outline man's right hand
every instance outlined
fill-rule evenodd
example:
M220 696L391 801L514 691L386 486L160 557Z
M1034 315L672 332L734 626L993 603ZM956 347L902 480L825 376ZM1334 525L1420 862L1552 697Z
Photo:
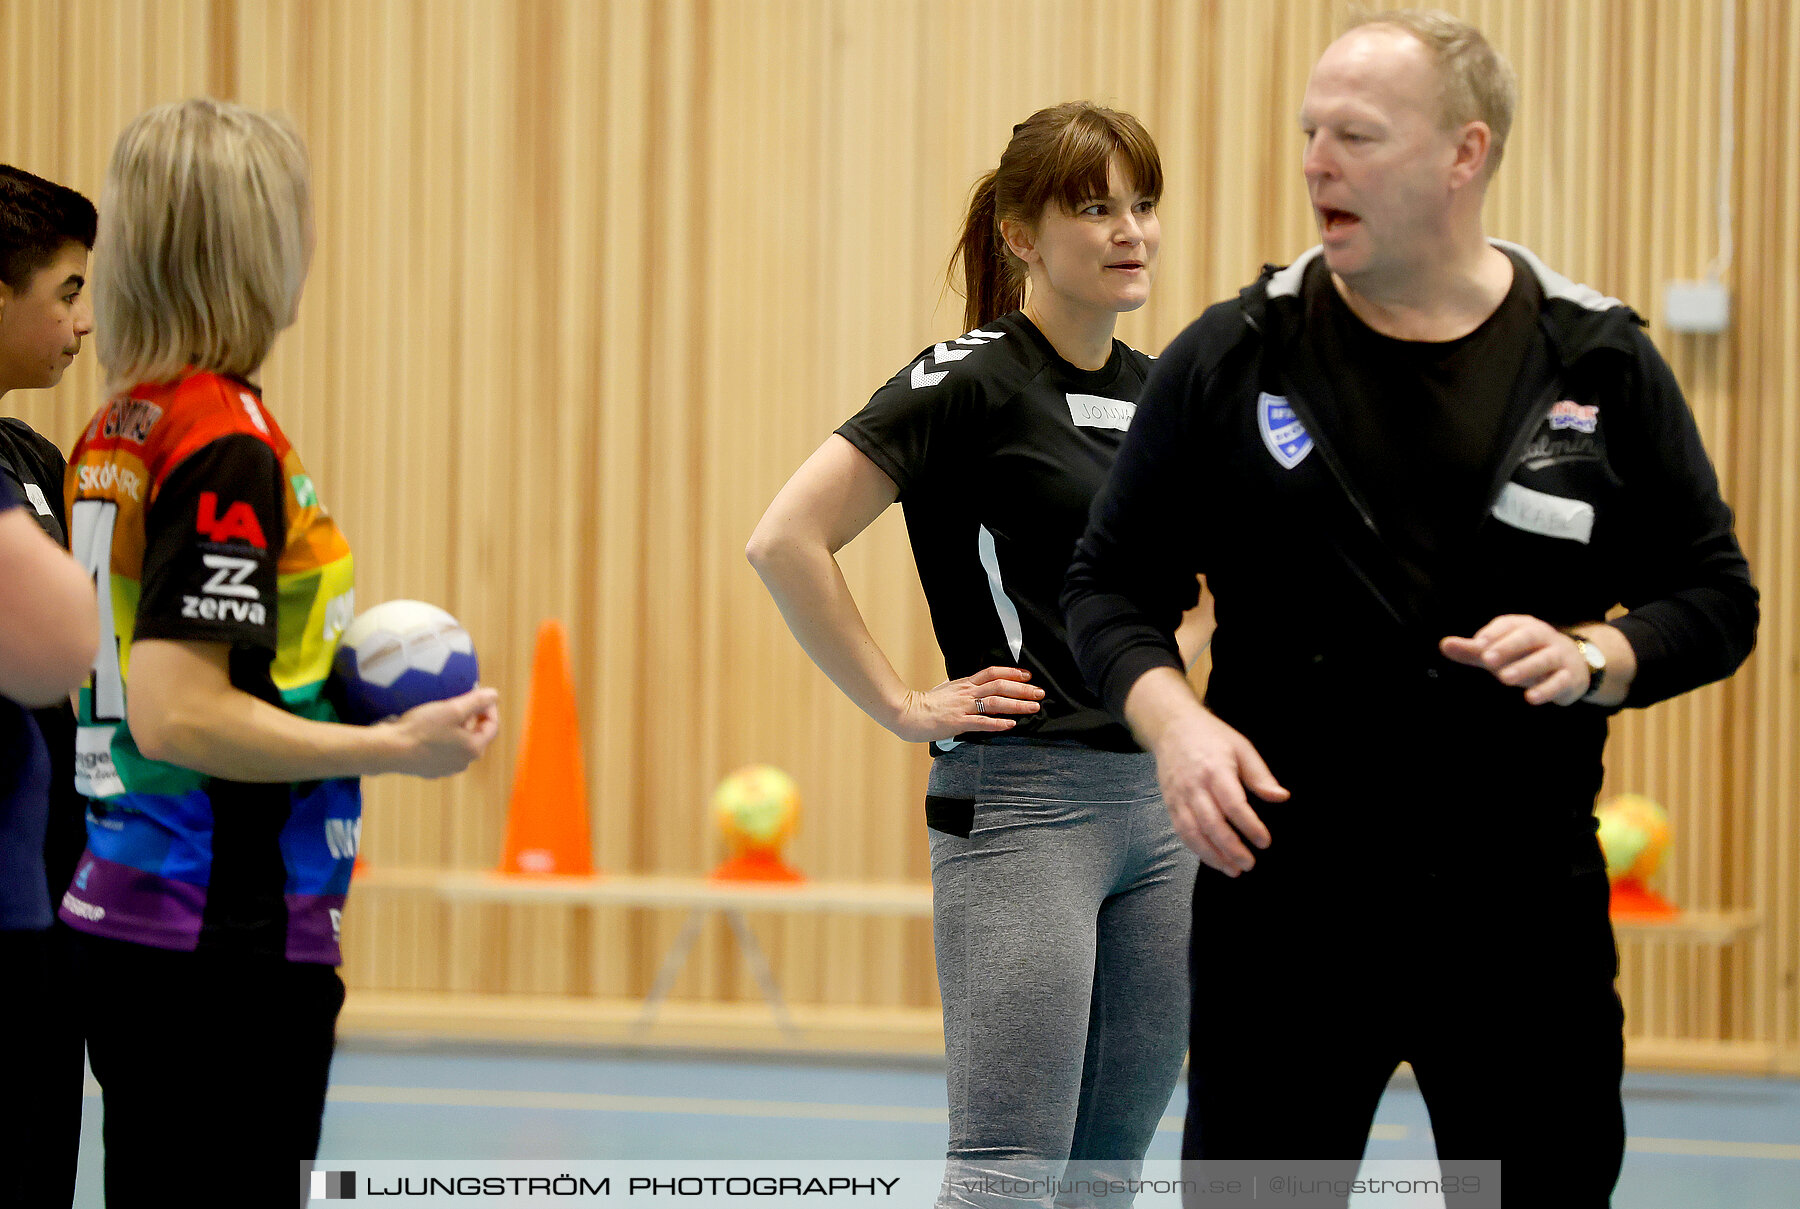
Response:
M1247 800L1246 788L1266 802L1286 801L1289 792L1279 784L1249 740L1204 709L1198 713L1182 717L1165 728L1154 749L1160 785L1175 831L1206 865L1233 877L1252 868L1255 860L1244 840L1261 849L1269 847L1271 835Z
M1176 834L1210 867L1233 878L1253 867L1255 859L1245 841L1259 849L1268 848L1272 837L1248 800L1246 789L1266 802L1282 802L1291 795L1278 782L1250 741L1200 704L1186 680L1172 668L1157 668L1140 677L1127 698L1126 711L1135 732L1155 756L1159 783Z

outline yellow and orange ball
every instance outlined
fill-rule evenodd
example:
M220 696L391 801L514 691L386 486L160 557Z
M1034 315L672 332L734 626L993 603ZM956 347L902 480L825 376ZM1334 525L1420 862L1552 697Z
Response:
M801 801L797 784L785 772L768 765L751 765L727 775L716 788L711 803L713 819L728 847L730 858L712 873L715 878L742 880L802 880L802 876L781 862L780 849L798 825Z
M1641 794L1627 793L1611 798L1596 809L1599 838L1605 858L1609 879L1615 882L1628 878L1644 882L1657 870L1667 851L1670 835L1669 819L1661 804Z
M1670 824L1663 806L1641 794L1625 793L1608 800L1597 808L1598 834L1612 887L1611 906L1614 916L1673 916L1679 909L1645 885L1661 864L1670 842Z

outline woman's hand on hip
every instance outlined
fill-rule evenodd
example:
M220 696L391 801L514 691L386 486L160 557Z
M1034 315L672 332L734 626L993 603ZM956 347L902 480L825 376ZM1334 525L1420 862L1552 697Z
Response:
M1001 733L1015 728L1018 717L1037 713L1045 691L1028 683L1031 674L1024 669L994 666L968 677L946 681L928 690L908 690L889 729L905 740L918 742L952 738L959 734L974 732Z

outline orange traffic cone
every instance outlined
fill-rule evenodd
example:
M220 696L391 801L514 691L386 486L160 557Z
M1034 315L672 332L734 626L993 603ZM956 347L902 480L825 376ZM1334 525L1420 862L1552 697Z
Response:
M504 873L588 875L594 872L590 849L589 816L579 728L565 632L560 622L553 619L542 622L537 637L530 697L509 810L509 818L500 871Z

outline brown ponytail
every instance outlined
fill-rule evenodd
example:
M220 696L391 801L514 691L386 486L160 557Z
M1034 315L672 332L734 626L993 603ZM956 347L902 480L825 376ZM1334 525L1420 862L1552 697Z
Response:
M999 233L1002 219L1035 223L1052 201L1071 214L1085 202L1108 193L1108 169L1115 155L1134 189L1153 200L1160 197L1163 185L1161 161L1153 140L1135 116L1085 102L1070 102L1038 111L1015 128L997 169L982 176L972 190L961 236L948 264L947 276L953 283L961 261L966 325L971 331L1022 305L1029 276L1025 263L1012 253Z
M973 188L961 238L951 260L952 272L959 257L963 269L966 329L972 330L1018 307L1023 299L1025 280L1022 263L1008 249L1000 235L999 220L995 210L997 172L989 172L981 177Z

